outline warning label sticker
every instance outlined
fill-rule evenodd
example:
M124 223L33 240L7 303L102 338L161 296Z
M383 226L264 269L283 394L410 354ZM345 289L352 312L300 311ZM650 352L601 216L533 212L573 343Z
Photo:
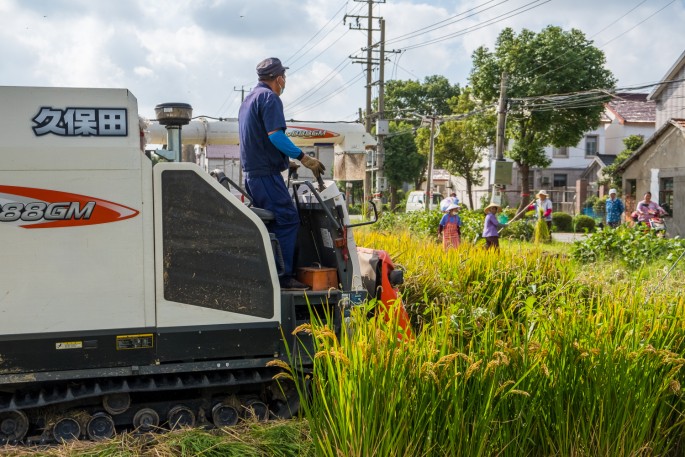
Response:
M70 342L57 342L56 345L56 350L77 349L82 349L83 347L83 342L81 341L72 341Z
M142 349L153 348L153 333L148 334L126 335L120 335L116 337L116 350L123 350Z

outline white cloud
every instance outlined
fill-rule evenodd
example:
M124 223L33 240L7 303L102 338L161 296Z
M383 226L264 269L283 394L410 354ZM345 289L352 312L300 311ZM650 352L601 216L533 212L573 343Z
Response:
M6 0L0 3L0 16L8 19L0 30L1 85L58 85L100 87L126 87L136 95L142 115L152 116L155 104L171 101L191 102L196 113L217 116L236 116L242 90L255 86L255 65L265 57L278 56L290 67L287 92L283 95L287 114L311 120L354 120L359 107L365 106L365 77L358 78L364 66L350 61L350 54L365 58L366 33L348 27L355 22L354 15L366 16L366 4L354 1L294 0L145 0L124 0L116 2L95 2L84 0ZM685 6L681 1L653 0L641 3L618 0L563 0L539 1L539 7L482 28L487 21L532 1L528 0L493 1L475 0L390 0L374 7L374 14L385 17L388 40L470 10L460 21L404 41L388 41L387 50L400 49L450 34L460 35L399 54L389 53L385 78L421 79L434 74L445 75L452 83L466 84L473 50L482 45L492 48L503 27L511 27L518 32L525 27L537 32L549 24L580 29L606 52L608 66L618 78L621 86L659 81L681 53L685 39ZM309 42L313 35L323 28L322 32ZM341 23L347 12L346 24Z

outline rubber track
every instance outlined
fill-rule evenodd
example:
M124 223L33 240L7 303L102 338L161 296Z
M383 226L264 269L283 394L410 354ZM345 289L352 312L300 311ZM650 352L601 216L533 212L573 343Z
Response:
M271 381L273 376L280 370L270 368L252 368L243 370L230 370L199 373L166 374L135 376L130 378L85 380L74 385L73 381L69 382L62 382L48 385L42 384L34 389L26 389L18 390L11 394L0 393L0 412L28 409L69 402L112 394L121 393L152 392L194 389L264 383Z

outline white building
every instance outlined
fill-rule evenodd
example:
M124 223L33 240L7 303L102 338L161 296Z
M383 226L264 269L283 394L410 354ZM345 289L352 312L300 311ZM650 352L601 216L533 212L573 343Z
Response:
M604 190L596 183L601 176L601 169L613 162L617 154L626 148L622 142L627 136L640 135L647 139L655 132L655 102L645 93L617 93L614 99L607 103L598 128L587 132L576 146L559 148L547 147L545 152L552 161L550 167L531 169L531 190L546 189L555 205L555 210L572 213L576 212L589 194L604 195ZM513 185L508 188L513 190L509 194L510 202L521 185L516 172Z

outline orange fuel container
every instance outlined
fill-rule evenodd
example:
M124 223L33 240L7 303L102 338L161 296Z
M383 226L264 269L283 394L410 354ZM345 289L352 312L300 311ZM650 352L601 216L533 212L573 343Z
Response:
M311 289L315 291L320 290L327 290L331 288L338 288L338 284L337 269L333 268L313 266L315 267L304 267L298 268L297 280L311 287Z

